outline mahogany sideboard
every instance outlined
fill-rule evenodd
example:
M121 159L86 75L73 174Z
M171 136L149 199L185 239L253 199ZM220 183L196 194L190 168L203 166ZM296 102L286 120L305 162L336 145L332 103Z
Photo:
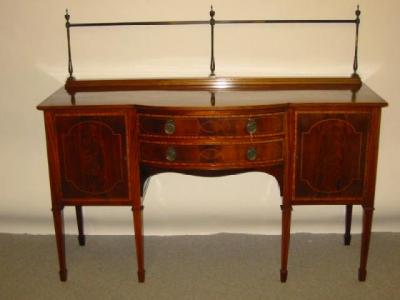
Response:
M78 81L71 80L37 107L44 112L47 143L52 205L61 281L67 280L63 223L63 207L75 205L79 235L79 244L84 245L82 206L102 205L107 206L119 205L132 207L139 281L145 282L143 239L143 206L141 193L145 179L155 174L168 171L205 176L215 176L252 171L261 171L273 175L279 183L282 199L282 234L280 279L286 282L292 207L296 205L344 205L346 209L344 243L349 246L352 210L352 205L362 205L363 211L361 254L358 276L360 281L366 280L366 269L373 213L381 108L388 104L356 77L346 78L224 78L220 77L180 79L114 80Z

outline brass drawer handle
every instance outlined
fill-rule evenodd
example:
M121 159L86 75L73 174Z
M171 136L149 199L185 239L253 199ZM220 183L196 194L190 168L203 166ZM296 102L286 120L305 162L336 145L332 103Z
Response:
M171 135L175 133L176 129L176 125L173 119L168 119L165 123L164 128L164 132L169 135Z
M246 155L248 160L253 161L255 160L257 156L257 152L255 148L255 147L250 146L247 150L247 151Z
M173 162L171 161L175 161L176 157L176 151L174 147L170 146L169 146L166 151L166 158L167 160Z
M249 119L246 126L246 129L249 134L254 134L257 130L257 124L255 120L253 119Z

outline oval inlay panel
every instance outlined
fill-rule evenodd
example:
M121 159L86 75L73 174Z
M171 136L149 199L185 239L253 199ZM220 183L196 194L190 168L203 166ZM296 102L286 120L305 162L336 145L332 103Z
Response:
M65 170L65 177L74 187L82 192L92 194L100 194L108 192L124 179L121 164L123 159L121 149L121 138L120 134L115 134L111 127L106 124L99 121L85 121L74 125L63 137L63 147Z
M327 119L315 123L308 131L301 134L301 138L300 169L300 180L304 181L312 190L321 193L338 193L344 191L351 185L353 181L360 178L362 133L357 131L350 122L339 119Z
M200 162L212 163L223 160L221 151L221 147L216 145L210 145L206 146L200 146L199 149L199 158Z
M200 134L205 135L223 135L227 133L228 132L232 132L234 127L232 126L231 121L232 120L220 118L222 119L199 119L200 130Z

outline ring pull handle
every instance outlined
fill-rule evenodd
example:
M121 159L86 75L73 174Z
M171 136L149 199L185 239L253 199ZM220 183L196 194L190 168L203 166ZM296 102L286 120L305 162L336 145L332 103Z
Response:
M164 132L169 135L171 135L175 133L176 129L176 125L174 120L173 119L169 119L167 120L166 121L164 127Z
M174 161L175 161L176 157L176 151L174 147L170 146L169 146L166 151L166 159L171 162Z
M249 119L246 125L246 129L248 133L252 135L253 134L257 131L257 125L256 120L252 119Z
M248 160L250 161L254 161L257 157L257 152L255 148L255 147L252 146L248 148L247 151L246 155Z

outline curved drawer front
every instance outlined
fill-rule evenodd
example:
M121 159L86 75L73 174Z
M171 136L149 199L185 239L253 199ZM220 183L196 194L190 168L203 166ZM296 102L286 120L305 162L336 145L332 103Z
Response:
M284 133L284 112L255 115L206 116L159 115L142 114L139 116L140 134L143 136L197 137L214 136L244 137L253 136L269 136L280 135Z
M260 142L226 143L199 145L177 143L155 142L141 142L141 162L153 164L170 166L175 164L180 165L184 164L189 166L208 165L206 164L219 165L229 165L236 166L280 162L283 160L283 139L275 139L277 140L264 141Z

